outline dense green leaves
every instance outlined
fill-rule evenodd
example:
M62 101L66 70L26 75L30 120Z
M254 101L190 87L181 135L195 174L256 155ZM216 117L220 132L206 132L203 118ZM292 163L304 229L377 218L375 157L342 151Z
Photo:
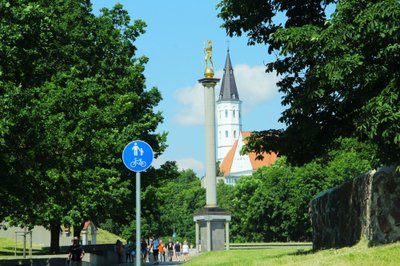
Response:
M141 212L141 233L142 237L149 239L153 237L159 237L166 241L172 237L174 231L178 240L182 241L186 240L195 244L195 228L193 220L193 213L205 206L205 190L201 186L199 179L192 170L180 170L179 172L175 162L168 162L159 169L147 171L142 175ZM134 209L134 201L129 204L125 204L127 218L125 221L116 219L108 220L100 224L101 228L110 230L126 239L135 239L135 233L136 223Z
M308 208L309 201L321 192L359 175L377 165L379 157L385 163L398 162L398 141L396 137L399 133L398 106L399 83L398 78L399 60L398 56L399 30L399 5L394 1L341 1L332 19L325 22L323 10L312 4L320 1L308 1L311 5L305 5L300 1L289 2L296 8L286 13L288 21L284 26L274 24L273 20L282 6L276 2L257 1L251 3L239 0L221 1L221 13L228 35L240 35L247 31L250 45L256 42L268 44L270 53L275 50L281 55L275 62L267 64L267 71L276 71L282 78L278 85L284 94L283 104L288 106L280 120L288 125L286 130L268 130L252 134L245 149L259 153L271 150L279 151L281 155L287 155L288 161L303 165L294 167L282 158L273 166L260 169L250 177L242 177L237 185L233 188L230 209L233 215L232 238L236 241L260 241L311 240L311 230ZM366 144L350 138L337 137L356 136L373 144ZM306 12L317 15L314 20L306 17ZM262 7L269 4L269 9ZM376 155L377 148L381 152Z
M337 139L335 143L335 148L329 151L325 157L315 160L300 167L294 167L287 163L285 157L281 157L274 165L258 169L252 176L242 177L234 188L220 183L218 189L219 200L221 205L232 213L231 238L236 242L298 241L311 241L311 228L308 203L321 192L354 178L372 168L375 147L358 142L354 139Z
M205 206L205 190L200 185L200 181L192 170L187 170L181 172L178 178L167 183L165 183L159 191L157 199L159 206L160 219L159 224L159 232L161 232L165 235L171 237L174 230L179 237L194 243L195 229L193 220L193 216L195 212Z
M10 1L0 0L0 33L2 41L0 45L0 129L1 199L0 220L5 219L18 225L42 225L55 230L52 235L58 235L59 225L64 224L79 227L87 218L99 223L109 218L115 218L117 222L128 218L125 208L131 198L133 174L123 167L121 153L125 145L134 139L142 139L151 145L157 157L164 149L166 135L153 133L163 118L160 113L153 110L161 100L161 94L155 87L146 91L143 72L147 57L136 58L134 42L144 31L145 23L139 20L131 24L128 14L118 4L112 10L103 9L99 18L92 14L90 1Z
M259 169L251 176L242 176L236 186L227 185L222 182L217 183L217 201L219 206L232 214L232 221L230 225L231 239L235 242L296 241L310 241L312 236L309 212L309 202L320 193L354 178L364 173L374 165L376 147L360 142L353 138L336 139L333 146L326 155L302 166L291 166L283 156L273 165ZM174 230L177 234L177 239L182 240L186 239L194 243L194 231L193 214L205 205L205 191L200 185L200 181L191 170L178 171L177 166L170 161L157 171L150 171L143 180L144 188L142 195L142 236L147 237L158 236L166 240L171 237ZM110 222L101 224L101 228L107 228L127 238L134 238L135 228L135 222L132 214L127 215L133 218L128 226L115 220L110 227ZM147 179L155 179L152 184Z
M267 64L267 71L275 71L282 77L278 85L284 95L282 103L288 107L282 114L280 121L288 125L285 130L272 135L268 130L251 135L247 149L257 151L274 150L286 155L291 163L303 164L324 155L330 148L335 138L342 137L352 137L378 144L378 156L383 164L400 164L399 92L400 82L399 72L400 66L400 6L397 0L347 0L339 1L330 20L326 21L322 3L332 2L308 1L306 6L302 1L274 2L257 1L258 5L240 0L229 0L220 2L221 9L220 16L229 35L239 35L246 31L249 35L249 42L266 43L271 51L279 52L279 57L273 62ZM287 20L285 26L275 27L274 19L278 17L278 11L286 11ZM260 13L252 11L259 5L268 5L273 12L261 9ZM239 9L248 11L242 14ZM290 6L285 10L286 3Z
M269 51L279 47L274 45L272 35L277 29L289 27L296 27L308 24L323 24L325 19L325 15L324 11L329 4L337 1L331 0L326 1L314 0L281 1L277 0L268 1L262 0L250 1L240 0L221 0L216 7L221 8L218 16L224 20L223 26L226 30L229 36L240 36L245 32L249 38L248 43L252 45L256 43L267 43L271 45ZM277 17L282 17L286 14L286 21L278 21Z

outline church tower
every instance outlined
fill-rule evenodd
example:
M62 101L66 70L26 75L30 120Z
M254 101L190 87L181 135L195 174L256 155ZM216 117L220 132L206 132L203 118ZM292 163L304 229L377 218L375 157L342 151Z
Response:
M217 141L218 145L217 150L217 160L222 162L236 140L237 140L242 129L241 116L241 103L235 81L233 70L229 53L229 48L227 54L221 86L221 88L216 105L217 131Z

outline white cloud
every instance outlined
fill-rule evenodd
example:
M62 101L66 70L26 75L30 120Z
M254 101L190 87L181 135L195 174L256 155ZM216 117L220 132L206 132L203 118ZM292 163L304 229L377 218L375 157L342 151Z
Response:
M197 160L192 158L183 158L181 159L177 159L176 161L179 168L181 170L191 169L196 172L200 172L204 171L204 167L203 162Z
M278 93L278 89L276 85L278 78L275 72L269 73L265 73L266 66L257 66L251 67L247 65L241 64L234 67L234 73L239 96L242 102L243 112L250 112L256 107L264 103L273 97Z
M182 158L180 159L168 159L176 162L179 169L180 170L182 170L191 169L198 174L202 172L204 172L204 166L203 162L192 158ZM161 156L155 159L154 160L152 164L153 167L158 168L167 161L167 159L165 155L161 155Z
M186 87L175 91L175 99L181 104L185 107L180 108L178 112L174 117L174 121L178 124L185 125L198 125L203 124L204 120L204 93L202 85L199 83L191 87Z
M234 71L235 79L240 99L243 103L242 107L244 112L248 113L259 105L264 103L273 97L278 91L276 84L278 78L275 73L265 73L265 66L257 66L251 67L244 64L240 64L235 66L234 67ZM198 84L192 86L179 89L175 91L175 98L179 104L183 105L185 107L180 108L174 119L177 124L186 125L200 125L204 123L204 89L199 82ZM222 69L216 72L215 77L219 77L222 78L223 74ZM219 95L220 83L215 87L216 95Z
M158 168L168 160L166 158L165 160L165 155L162 155L158 157L153 159L152 165L153 167Z

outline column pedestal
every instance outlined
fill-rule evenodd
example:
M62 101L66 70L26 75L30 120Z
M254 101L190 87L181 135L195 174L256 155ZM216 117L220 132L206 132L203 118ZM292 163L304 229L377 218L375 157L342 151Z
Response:
M231 215L223 209L218 207L205 207L194 214L194 220L196 224L196 246L197 252L229 249L229 223L231 220Z

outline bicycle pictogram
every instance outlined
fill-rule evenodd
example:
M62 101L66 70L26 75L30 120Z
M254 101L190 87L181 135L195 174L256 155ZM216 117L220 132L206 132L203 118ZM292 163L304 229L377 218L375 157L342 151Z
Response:
M123 151L122 156L123 162L128 169L135 172L140 172L144 171L150 167L152 163L154 156L153 150L149 144L145 142L140 140L136 140L131 142L126 145Z
M134 157L134 162L133 160L130 164L130 166L134 168L135 167L138 165L139 166L143 168L146 167L147 163L146 165L146 162L141 159L135 158Z

